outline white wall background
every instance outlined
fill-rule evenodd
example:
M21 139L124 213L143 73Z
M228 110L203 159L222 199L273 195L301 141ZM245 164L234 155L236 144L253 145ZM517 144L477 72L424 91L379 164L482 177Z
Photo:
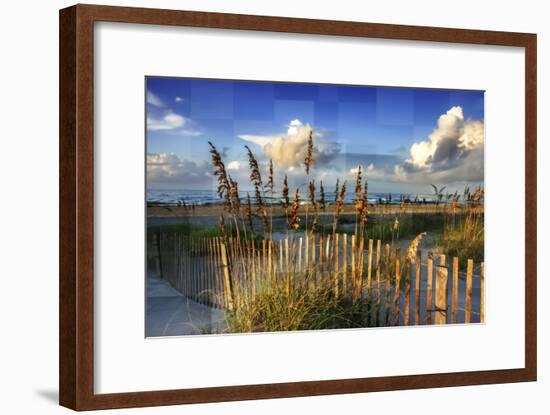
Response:
M0 413L27 413L51 414L69 412L57 406L58 361L57 356L58 201L58 9L73 4L62 0L39 1L3 3L0 43L0 135L1 149L0 174L1 182L0 225L0 328L2 335L0 343ZM145 1L103 1L108 4L331 19L532 32L539 34L539 276L545 276L550 270L550 266L543 261L550 231L549 221L541 214L550 201L542 186L550 174L549 144L542 139L550 134L550 123L544 117L550 110L550 79L546 75L550 51L548 15L544 2L532 0L517 2L463 0L458 3L443 3L439 1L418 1L354 2L350 0L316 2L231 0L179 0ZM546 413L550 405L548 373L550 369L545 349L550 333L546 320L550 312L550 302L543 303L541 293L548 292L549 282L541 277L539 283L539 382L535 383L364 394L129 410L115 412L157 414L214 414L301 413L333 414L348 411L383 413L406 411L411 414L439 411L447 415L481 413L518 414L529 408L531 413Z

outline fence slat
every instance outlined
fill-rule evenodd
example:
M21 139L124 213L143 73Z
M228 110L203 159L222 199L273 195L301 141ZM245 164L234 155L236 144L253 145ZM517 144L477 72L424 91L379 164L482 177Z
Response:
M485 319L485 279L484 262L482 262L480 266L480 319L480 323L484 323Z
M323 248L324 250L323 241L323 236L321 233L319 236L319 249L318 268L318 272L319 276L318 280L319 286L323 286L324 282L323 277Z
M417 250L416 257L415 281L415 325L420 325L420 305L421 283L421 260L422 254L420 250Z
M355 281L356 277L355 254L355 247L356 239L355 235L351 235L351 284L350 290L352 299L355 300Z
M363 282L363 276L364 254L364 239L362 236L359 243L359 252L358 265L356 293L356 297L360 299L362 298Z
M343 298L345 298L347 294L347 235L345 232L343 235L343 258L342 279L342 294Z
M298 269L297 274L300 279L301 279L302 271L302 252L303 238L301 237L299 238L298 257ZM306 239L307 241L307 236Z
M334 274L333 289L335 300L337 303L339 295L339 262L339 234L335 234L334 238L333 253L334 253L333 266Z
M332 235L329 234L326 239L325 255L326 269L326 283L327 287L331 287L332 285L331 272L332 261L332 257L330 254L330 247L331 243Z
M385 265L386 265L385 269L386 273L385 286L385 322L386 326L390 326L390 306L391 284L391 277L390 279L391 271L391 248L389 244L386 244L386 258Z
M227 305L229 310L231 311L234 309L233 298L231 290L231 283L226 248L225 244L222 242L220 246L222 263L224 276L225 290L227 294Z
M251 278L252 282L251 287L252 301L254 301L256 296L256 284L257 280L256 255L256 248L254 240L251 240L250 243L251 265L252 274Z
M426 318L426 324L432 324L432 295L433 273L433 255L430 251L428 254L427 277L427 290L426 313L427 311Z
M286 270L285 268L286 283L286 287L287 295L290 295L290 288L291 290L290 281L290 277L289 256L289 247L288 238L286 238L285 241L285 264Z
M284 274L283 255L283 239L279 240L279 268L280 278L281 280L284 278Z
M401 273L401 265L400 261L401 253L401 248L396 248L395 253L396 257L395 262L395 277L394 300L394 307L393 314L394 312L393 319L394 325L399 325L400 303L400 295Z
M369 239L368 245L367 274L367 295L370 300L372 298L371 294L372 286L372 269L373 247L373 240Z
M410 276L412 271L412 260L406 260L405 273L405 283L404 302L404 306L403 325L408 326L410 321L410 308L411 286L411 280Z
M452 293L451 316L451 324L455 324L457 321L458 296L459 282L459 261L458 257L453 257L452 280Z
M271 280L268 282L274 286L275 283L274 278L275 261L273 260L274 250L274 245L273 240L269 240L268 247L268 275L267 275Z
M437 268L435 286L436 295L435 298L435 306L436 310L435 315L435 324L441 325L446 323L447 305L447 294L448 274L448 270L445 266L440 264Z
M310 254L310 258L309 260L311 264L310 267L310 271L308 277L309 284L312 284L314 288L319 286L319 281L317 280L316 261L316 243L317 239L314 233L311 237Z
M380 322L381 288L381 240L377 240L376 264L376 287L377 285L376 294L376 326L379 326Z
M471 323L472 298L473 261L474 260L468 259L467 266L466 286L465 313L465 324Z

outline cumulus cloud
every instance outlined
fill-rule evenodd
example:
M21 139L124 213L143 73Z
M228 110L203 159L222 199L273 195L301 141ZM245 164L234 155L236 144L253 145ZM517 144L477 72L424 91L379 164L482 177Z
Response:
M179 103L183 101L183 98L179 96L176 96L175 98L175 102Z
M255 144L261 147L265 157L273 160L274 164L280 167L292 169L302 165L306 155L308 139L312 131L312 127L308 124L303 124L300 120L296 119L289 123L286 134L282 134L270 136L250 135L240 135L239 137L244 140ZM321 131L314 132L314 147L313 151L314 165L324 164L336 156L340 151L340 146L338 143L329 141Z
M164 107L165 105L163 101L156 95L152 92L148 90L147 89L146 96L146 102L151 105L158 107Z
M410 149L410 155L402 164L394 166L394 174L397 179L421 181L423 179L433 181L437 178L448 181L456 181L471 180L478 181L483 180L483 159L484 125L483 121L465 119L463 109L456 105L439 117L437 126L426 139L413 144Z
M427 140L421 141L412 145L410 149L410 158L406 160L406 166L419 169L426 169L439 170L449 166L467 155L471 151L479 148L483 146L484 138L484 126L483 122L475 120L465 120L462 107L456 106L450 109L439 117L437 126L429 136Z

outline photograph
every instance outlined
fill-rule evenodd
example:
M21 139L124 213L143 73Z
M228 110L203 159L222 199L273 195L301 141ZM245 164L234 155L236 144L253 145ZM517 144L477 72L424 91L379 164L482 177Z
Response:
M478 323L484 322L484 91L160 77L145 78L146 139L147 268L145 337L310 330L351 329L395 326Z

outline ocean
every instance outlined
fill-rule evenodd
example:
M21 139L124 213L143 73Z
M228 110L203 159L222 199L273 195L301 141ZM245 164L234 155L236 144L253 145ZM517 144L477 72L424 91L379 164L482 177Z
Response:
M215 191L209 190L147 190L147 203L151 205L175 206L192 205L205 205L220 204L223 202ZM434 202L435 198L433 194L424 194L394 193L377 193L376 192L368 194L368 202L372 204L383 203L400 204L402 199L409 199L413 202L417 196L419 201ZM279 204L282 198L276 194L272 199L267 191L264 199L266 204ZM327 205L335 202L335 193L332 191L325 191L325 198ZM355 193L348 190L345 196L345 203L352 203L355 199ZM244 203L247 192L241 191L239 195L242 203ZM301 194L301 202L305 204L308 200L306 194ZM253 192L249 192L252 199L252 203L254 203ZM290 194L290 198L292 202L293 194ZM442 203L445 203L445 198L443 198ZM319 197L317 191L317 198Z

